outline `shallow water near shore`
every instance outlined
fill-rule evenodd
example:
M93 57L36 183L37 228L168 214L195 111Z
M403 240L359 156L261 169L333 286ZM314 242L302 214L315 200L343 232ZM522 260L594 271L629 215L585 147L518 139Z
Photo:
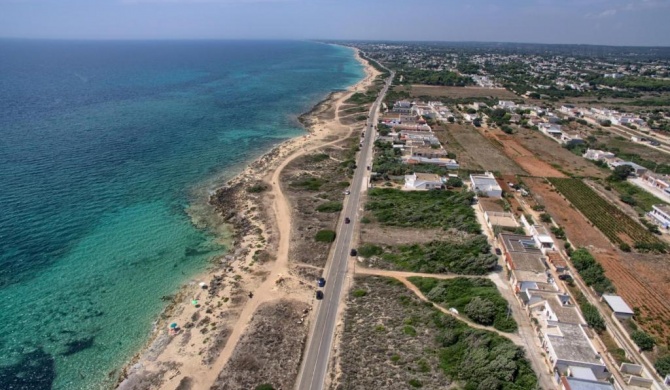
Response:
M191 221L212 221L204 215L208 190L225 182L277 143L303 133L295 118L333 90L345 88L362 78L364 72L349 49L306 42L81 42L0 40L0 207L0 320L4 327L0 337L0 388L25 389L95 389L113 386L121 367L149 338L153 322L179 287L206 269L209 260L226 252L214 229L198 229Z

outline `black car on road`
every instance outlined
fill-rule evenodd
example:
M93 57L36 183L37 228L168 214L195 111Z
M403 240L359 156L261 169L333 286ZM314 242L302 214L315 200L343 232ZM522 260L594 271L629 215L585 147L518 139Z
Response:
M350 252L350 256L357 256L357 250L355 249L351 249Z
M325 278L322 277L317 279L317 283L318 287L324 287L326 283L326 282Z
M317 300L321 300L324 298L324 294L323 291L319 290L317 290L316 293L316 298Z

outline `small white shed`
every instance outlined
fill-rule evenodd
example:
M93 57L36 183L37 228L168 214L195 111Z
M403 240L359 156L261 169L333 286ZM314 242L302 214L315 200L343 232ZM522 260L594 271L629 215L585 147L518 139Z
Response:
M605 294L601 297L613 311L615 316L620 319L628 319L634 317L634 312L625 302L620 296L614 295L609 295Z

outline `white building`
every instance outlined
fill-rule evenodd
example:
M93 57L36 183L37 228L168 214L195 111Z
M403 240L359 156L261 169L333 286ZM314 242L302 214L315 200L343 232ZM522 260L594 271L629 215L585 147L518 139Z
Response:
M566 375L570 373L571 369L578 367L586 368L592 371L594 377L599 380L606 379L610 376L602 359L589 339L584 329L579 324L561 323L552 321L548 323L543 335L542 346L548 357L553 367L559 374Z
M414 173L411 175L405 175L405 184L404 188L408 190L419 190L440 189L444 184L441 178L436 174L418 173Z
M482 193L490 197L495 197L499 198L502 197L502 190L496 180L494 176L491 172L486 172L483 174L470 174L471 185L471 189L476 193Z
M665 229L670 229L670 206L662 204L657 205L653 205L652 210L647 214L654 222L658 224Z
M610 159L616 157L613 153L600 150L592 149L587 149L586 153L583 156L584 158L595 161L600 160Z
M634 317L634 312L625 302L620 296L614 295L603 294L602 298L612 310L615 317L622 319L628 319Z

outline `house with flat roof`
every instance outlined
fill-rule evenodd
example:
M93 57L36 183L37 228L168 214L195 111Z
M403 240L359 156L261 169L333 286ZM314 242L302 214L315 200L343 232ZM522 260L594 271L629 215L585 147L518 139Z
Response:
M543 254L531 236L527 236L507 233L499 233L498 238L505 260L505 265L509 272L508 278L516 293L522 292L528 290L555 290L554 281L547 272L547 267L544 261Z
M670 206L663 204L653 205L652 210L647 214L652 220L652 221L656 223L666 230L670 228Z
M421 190L440 189L444 184L441 178L437 174L417 173L413 173L413 174L405 176L405 184L404 188L407 190Z
M447 158L448 154L446 150L442 148L423 147L411 148L411 153L412 157L438 158Z
M563 133L560 125L551 123L541 123L538 127L541 132L551 137L555 140L560 141L563 135Z
M587 149L583 156L584 158L595 161L602 160L611 159L615 157L614 153L604 151L595 149Z
M494 177L493 173L489 172L485 172L484 174L470 174L471 188L475 193L481 193L486 195L486 196L499 198L502 197L502 190Z
M647 172L641 176L644 183L652 187L670 194L670 175L661 175L650 172Z
M559 390L614 390L614 387L610 383L602 381L582 379L573 377L563 376L559 376Z
M610 159L606 160L609 167L613 170L617 167L626 165L631 167L633 170L632 175L636 176L640 176L647 172L647 168L644 167L632 162L623 160L617 157Z
M560 375L568 375L573 367L581 367L590 369L597 380L603 380L609 378L610 375L602 359L589 339L582 325L566 323L548 324L545 334L541 334L542 347L548 356L552 368Z
M580 324L582 325L586 323L579 310L575 305L570 295L561 293L554 291L546 291L528 290L520 293L521 299L530 315L538 320L540 324L549 323L561 323Z
M406 100L401 100L403 101L397 101L393 104L393 108L392 111L396 113L409 114L412 112L412 104L411 102Z
M620 296L614 295L603 294L602 299L612 310L615 317L619 319L628 319L634 317L634 312L625 302Z

